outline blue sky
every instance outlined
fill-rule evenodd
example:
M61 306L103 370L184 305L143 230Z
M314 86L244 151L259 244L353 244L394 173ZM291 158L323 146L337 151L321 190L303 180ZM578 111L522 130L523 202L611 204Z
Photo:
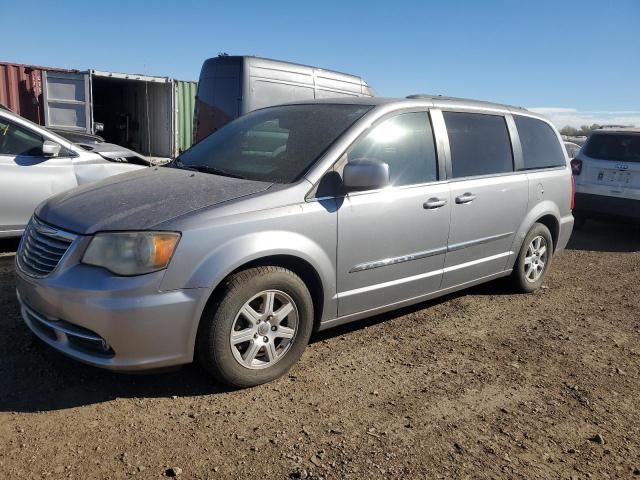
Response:
M190 0L172 1L76 1L36 2L24 0L2 6L2 61L81 69L93 68L131 73L142 73L196 80L203 60L222 51L232 54L248 54L283 59L361 75L383 96L400 96L423 92L483 99L537 108L549 115L559 125L597 122L640 124L640 0L582 1L414 1L270 1L198 2Z

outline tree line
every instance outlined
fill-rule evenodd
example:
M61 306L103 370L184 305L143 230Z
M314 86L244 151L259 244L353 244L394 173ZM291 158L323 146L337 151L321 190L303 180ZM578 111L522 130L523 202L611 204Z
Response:
M563 135L570 136L586 136L592 131L601 128L601 125L595 123L590 126L586 125L582 125L579 129L568 125L562 128L559 132Z
M561 135L570 136L576 137L581 136L587 136L592 131L597 129L602 128L602 125L593 123L591 126L585 125L580 126L582 127L576 128L567 125L560 130ZM620 125L616 125L616 127L624 127ZM629 125L628 127L633 127L633 125Z

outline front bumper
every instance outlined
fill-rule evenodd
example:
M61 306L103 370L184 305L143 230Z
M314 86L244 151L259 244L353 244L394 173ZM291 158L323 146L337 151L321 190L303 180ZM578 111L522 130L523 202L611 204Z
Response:
M576 192L575 197L575 213L589 216L612 217L635 219L633 220L640 220L640 200L609 196Z
M203 289L189 289L160 292L158 288L163 272L135 277L113 277L98 269L78 264L57 277L33 279L17 269L17 292L23 320L40 339L57 350L77 360L95 366L112 370L131 371L154 369L188 363L193 360L195 337L199 320L208 292Z

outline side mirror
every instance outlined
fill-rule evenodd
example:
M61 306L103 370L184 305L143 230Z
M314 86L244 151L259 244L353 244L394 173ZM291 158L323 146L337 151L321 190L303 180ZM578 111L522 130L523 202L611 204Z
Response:
M386 187L389 183L389 166L387 163L373 160L359 159L348 162L345 166L343 173L343 186L348 190L376 189Z
M61 145L57 143L50 140L45 140L42 147L42 152L44 156L49 157L54 157L58 155L61 149Z

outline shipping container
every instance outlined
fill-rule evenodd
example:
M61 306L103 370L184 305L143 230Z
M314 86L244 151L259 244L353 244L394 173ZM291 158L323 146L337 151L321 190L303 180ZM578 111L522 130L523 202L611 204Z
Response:
M106 72L91 70L90 77L93 108L92 122L102 124L105 128L100 134L109 142L124 146L148 156L166 158L174 156L174 102L173 81L167 77L157 77Z
M43 71L43 92L45 125L90 133L98 133L108 142L124 146L149 157L169 158L174 155L174 112L173 81L167 77L161 77L90 70L85 72L73 73Z
M0 62L0 103L21 116L41 125L45 124L42 78L44 71L57 71L71 73L78 71L30 65Z
M193 113L197 83L188 81L175 81L168 77L163 77L89 70L83 71L25 65L0 62L0 103L24 117L41 125L74 131L100 134L106 141L127 147L147 156L165 159L173 157L191 146L193 126Z
M176 152L182 152L189 148L192 144L195 100L198 82L174 80L175 93L174 96L176 120L175 118L176 140Z

